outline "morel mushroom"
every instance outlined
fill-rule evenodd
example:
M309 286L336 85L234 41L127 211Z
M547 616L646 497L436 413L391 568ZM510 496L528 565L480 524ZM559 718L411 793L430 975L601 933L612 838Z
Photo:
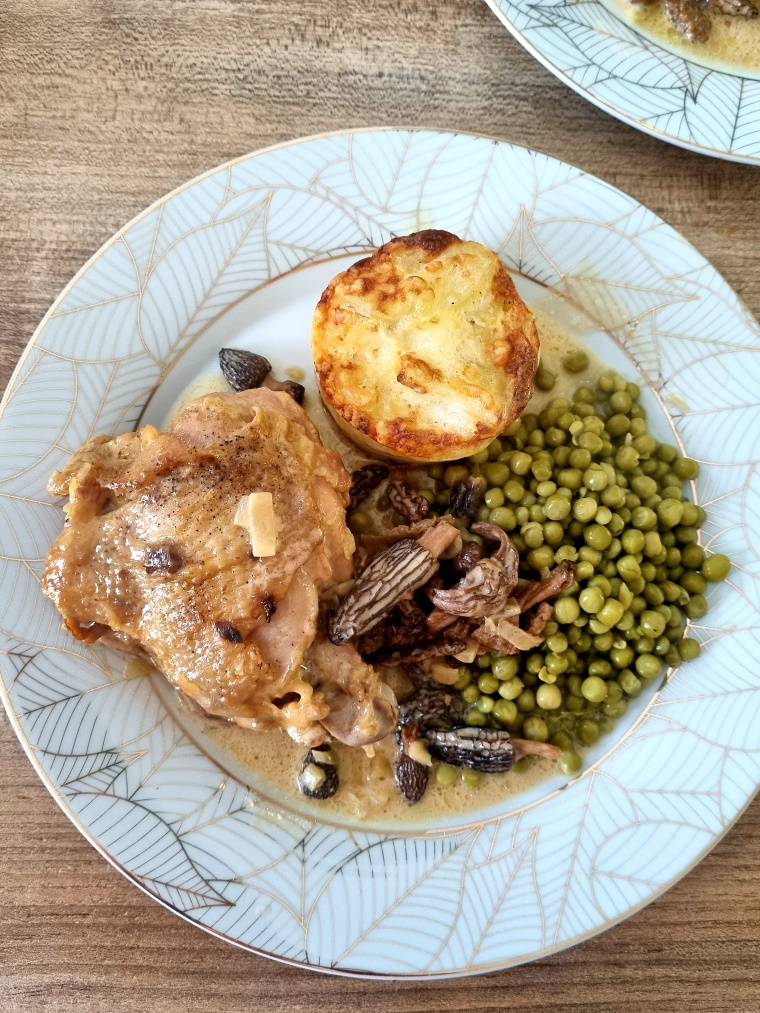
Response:
M515 585L510 579L501 565L493 559L484 559L477 563L452 589L435 591L431 597L435 607L453 615L473 618L483 618L503 610Z
M334 795L339 787L338 775L331 752L325 746L313 748L309 750L297 778L297 782L300 792L310 798L323 800Z
M389 474L388 466L373 463L364 466L352 472L352 479L349 494L349 512L355 510L359 503L363 502Z
M422 735L432 756L452 766L465 767L487 773L497 773L509 771L517 759L524 755L540 755L552 759L557 759L561 751L558 747L529 740L513 739L508 731L479 727L465 727L452 730L427 730Z
M395 773L396 782L402 795L410 805L416 804L422 797L427 787L432 760L426 746L419 738L417 725L408 724L401 727L400 732L400 743L401 749Z
M400 472L394 472L387 488L387 495L392 507L410 523L414 523L424 519L428 516L430 509L427 499L415 492Z
M280 382L274 379L271 374L272 366L268 359L256 353L241 349L222 348L219 353L220 367L223 375L232 388L238 392L257 388L263 386L270 389L287 393L299 404L303 403L305 389L300 383L290 380Z
M404 539L390 546L372 559L349 592L328 618L328 636L333 643L341 644L372 629L382 621L405 595L426 583L438 566L437 558L458 535L457 528L444 524L429 528L418 541Z
M484 480L473 476L454 483L451 490L449 504L449 511L451 515L462 519L470 519L474 518L481 503L485 488Z

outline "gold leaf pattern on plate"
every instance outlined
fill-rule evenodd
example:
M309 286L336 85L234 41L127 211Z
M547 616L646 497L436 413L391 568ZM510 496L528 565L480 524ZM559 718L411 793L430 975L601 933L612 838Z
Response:
M241 158L179 188L124 228L66 288L43 321L9 384L0 425L5 452L0 465L0 668L3 702L36 770L72 820L101 852L147 893L200 926L257 952L342 973L419 977L475 972L526 961L588 937L652 900L700 859L744 808L760 778L760 675L755 664L760 623L760 563L754 538L760 519L757 399L753 386L760 330L736 297L698 253L655 215L621 192L557 160L490 139L440 133L376 130L312 138ZM706 647L701 656L635 702L621 738L600 744L587 771L569 783L557 777L523 803L433 832L384 833L318 823L276 805L220 769L177 723L157 676L125 680L123 656L73 642L36 586L45 550L61 520L45 491L47 476L92 433L134 427L158 383L195 353L236 306L287 271L370 249L392 235L422 227L453 228L498 250L508 267L584 308L622 363L646 376L653 422L704 465L694 489L710 512L703 536L712 550L730 552L735 564L728 582L709 588L710 613L690 630ZM691 87L674 57L659 64L684 89ZM553 24L546 7L533 8L532 25ZM291 345L308 366L308 338Z

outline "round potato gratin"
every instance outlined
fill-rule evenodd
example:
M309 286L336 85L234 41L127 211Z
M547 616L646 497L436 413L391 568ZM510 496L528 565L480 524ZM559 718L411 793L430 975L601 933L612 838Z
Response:
M338 275L325 290L315 312L312 331L314 364L323 399L338 425L367 453L397 460L431 462L462 458L481 451L519 416L530 398L540 343L532 313L521 299L497 254L476 242L463 241L447 231L429 230L391 240L370 256Z

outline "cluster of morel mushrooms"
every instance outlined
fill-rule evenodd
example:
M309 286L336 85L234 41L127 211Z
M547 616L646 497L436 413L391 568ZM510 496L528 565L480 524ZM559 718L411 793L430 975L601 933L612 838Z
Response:
M334 644L353 643L368 663L397 667L399 678L393 684L401 701L396 735L400 750L395 779L404 798L413 805L426 790L432 759L489 773L508 771L520 755L537 754L556 759L560 750L549 744L511 738L508 730L465 726L463 700L453 688L463 665L486 653L514 654L539 647L553 611L551 600L574 582L574 565L566 560L536 580L519 579L519 553L506 533L490 523L470 523L470 530L484 541L463 541L453 517L472 522L482 501L483 481L475 477L456 483L451 493L448 515L430 518L428 501L412 489L401 470L391 471L382 464L369 464L353 474L350 511L383 482L390 505L409 521L381 535L363 535L356 552L356 581L326 617L327 634ZM299 778L300 790L311 797L326 798L337 790L338 780L328 751L310 750Z

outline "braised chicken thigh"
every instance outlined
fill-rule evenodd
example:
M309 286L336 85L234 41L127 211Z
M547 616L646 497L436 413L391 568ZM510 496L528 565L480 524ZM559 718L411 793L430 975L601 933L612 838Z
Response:
M241 393L207 395L185 407L167 433L150 426L112 438L100 435L87 442L49 482L50 493L68 497L65 528L50 550L42 588L61 612L72 635L88 643L101 639L149 658L168 680L207 712L251 728L284 728L296 741L315 746L326 737L324 721L333 736L359 746L388 734L395 719L395 699L353 647L336 648L318 634L320 597L352 576L354 540L344 521L350 481L337 453L324 447L304 410L285 394L262 388ZM303 668L304 654L311 649L321 663Z

